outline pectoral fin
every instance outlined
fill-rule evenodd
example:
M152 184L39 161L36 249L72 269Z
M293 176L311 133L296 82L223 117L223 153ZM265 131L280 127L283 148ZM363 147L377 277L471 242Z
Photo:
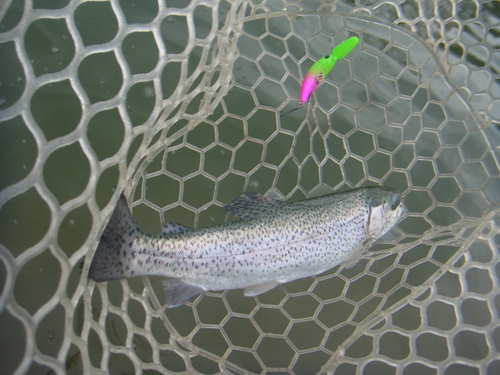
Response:
M182 281L178 279L173 278L169 278L162 282L164 290L165 300L166 305L170 308L179 306L185 303L192 298L206 291L205 290L195 285L189 284Z
M279 283L276 281L270 281L272 282L268 282L251 286L245 288L244 291L244 295L248 297L256 296L261 294L272 289L278 285Z
M344 268L348 269L353 267L354 266L362 259L363 255L365 252L370 246L372 242L371 240L368 240L364 242L363 246L355 251L344 263Z
M344 268L348 269L353 267L361 260L362 256L362 252L361 251L356 253L346 260L344 264Z

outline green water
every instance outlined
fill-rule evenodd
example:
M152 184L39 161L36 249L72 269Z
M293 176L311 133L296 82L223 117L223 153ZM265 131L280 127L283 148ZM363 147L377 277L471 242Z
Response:
M288 200L303 199L318 191L323 193L359 186L385 184L404 192L408 214L399 224L396 236L416 239L435 226L450 226L465 218L479 218L498 200L498 171L487 140L467 106L447 83L430 53L407 34L384 25L360 23L358 19L344 25L337 16L302 16L292 19L279 16L245 22L228 94L209 117L154 156L141 175L129 203L145 198L133 207L134 216L145 230L159 234L162 223L173 220L189 227L213 225L228 220L219 207L248 189ZM109 2L89 2L79 5L73 17L79 35L72 35L65 20L48 18L29 24L24 44L34 77L60 73L78 58L73 81L63 75L57 81L39 85L24 102L38 128L28 126L22 116L0 120L0 153L2 160L0 190L27 180L43 184L60 206L68 203L91 186L100 209L105 208L120 180L120 168L109 159L117 156L124 143L130 141L129 163L142 141L141 136L126 138L127 123L133 128L154 122L151 116L157 97L170 98L179 82L179 61L167 61L156 87L150 78L125 86L121 62L133 75L150 73L160 62L160 42L170 53L182 53L187 47L185 18L173 17L161 22L161 40L155 40L152 31L133 31L117 39L119 24ZM395 256L378 259L365 274L368 262L364 259L352 269L291 282L255 298L244 297L241 291L212 292L187 305L164 312L179 335L214 356L223 357L230 346L238 346L225 360L249 371L262 372L262 366L286 368L297 352L302 350L294 371L318 370L353 333L356 325L410 296L411 290L433 277L459 249L455 246L441 246L433 254L429 245L417 245L398 260L402 266L416 265L405 275L399 267L380 277L395 262ZM14 257L29 253L46 235L52 222L58 221L51 246L22 266L13 286L16 302L32 315L55 294L63 270L54 255L59 249L70 258L90 237L93 218L87 203L71 209L64 217L54 218L45 200L34 187L6 202L0 210L0 239ZM340 61L306 107L280 119L279 112L296 106L301 77L313 62L350 33L359 33L363 42L348 60ZM29 84L12 42L1 43L0 54L5 67L0 73L2 92L1 110L9 108L19 100ZM63 337L65 313L60 305L44 318L35 336L40 351L55 357ZM158 10L155 1L119 1L125 19L130 25L150 22ZM405 359L409 352L408 339L395 334L382 337L382 353ZM117 314L108 315L105 334L115 346L125 345L127 326ZM422 356L438 361L445 357L444 346L432 336L420 336ZM75 38L85 47L121 43L123 58L108 50L77 57ZM489 321L484 308L472 300L463 310L464 321L482 324ZM144 328L146 314L142 304L132 299L126 308L133 325ZM151 363L151 343L138 333L132 340L139 359ZM372 343L363 335L345 353L357 359L372 352ZM164 350L160 361L171 371L185 371L183 360L175 352ZM155 316L150 329L157 342L168 343L171 336L163 321ZM124 294L120 282L109 282L106 290L113 305L120 306ZM432 325L446 330L447 307L435 302ZM420 324L409 304L396 313L400 325ZM126 373L135 367L125 356L113 353L109 365ZM92 364L99 368L102 349L99 337L92 336L89 345ZM197 371L209 371L217 365L202 354L191 361ZM116 100L115 105L91 115L85 112L87 104ZM67 293L70 298L80 281L79 269L69 270ZM207 37L207 9L199 9L201 21L195 32L198 38ZM483 274L470 274L480 292L488 283ZM160 280L150 279L153 294L163 303ZM141 278L128 282L133 291L140 295L145 285ZM191 71L199 65L199 49L195 49L189 58ZM15 11L2 23L4 31L15 24ZM5 280L10 264L0 261L0 280ZM78 333L83 315L76 307L74 329ZM4 316L1 324L16 326L9 314ZM103 306L96 296L91 305L96 312ZM184 128L186 122L179 122L168 133ZM17 358L12 347L2 352ZM393 44L378 57L391 40Z

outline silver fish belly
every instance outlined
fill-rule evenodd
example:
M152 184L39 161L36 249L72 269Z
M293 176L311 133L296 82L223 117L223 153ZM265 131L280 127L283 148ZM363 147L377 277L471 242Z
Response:
M248 193L236 199L222 209L242 219L230 223L206 228L188 229L174 223L167 223L161 236L148 235L141 230L134 220L123 195L102 235L89 270L89 278L98 282L144 275L164 276L165 303L169 307L179 306L195 296L206 291L244 288L245 296L255 296L283 283L305 277L315 275L359 257L364 250L393 226L402 213L401 196L396 190L383 187L371 187L353 190L288 204L254 193Z

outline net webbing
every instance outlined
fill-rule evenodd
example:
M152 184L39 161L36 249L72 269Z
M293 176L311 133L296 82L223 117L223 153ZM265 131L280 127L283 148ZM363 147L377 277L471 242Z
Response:
M3 286L0 298L0 355L3 373L274 373L497 373L500 336L496 322L499 312L499 160L500 82L497 76L500 54L497 41L500 30L497 2L340 1L336 2L238 1L138 1L130 0L45 3L34 1L9 1L0 6L0 93L0 138L3 162L0 183L0 274ZM159 233L162 223L173 220L188 226L209 226L227 219L219 207L247 189L290 200L361 186L378 184L394 187L403 193L407 213L390 236L381 241L355 266L292 282L252 299L237 291L209 292L179 308L164 310L161 283L152 277L97 284L84 277L95 247L120 192L125 189L138 222L149 232ZM279 113L296 106L301 79L310 65L337 44L355 34L361 44L337 65L304 108L280 119Z

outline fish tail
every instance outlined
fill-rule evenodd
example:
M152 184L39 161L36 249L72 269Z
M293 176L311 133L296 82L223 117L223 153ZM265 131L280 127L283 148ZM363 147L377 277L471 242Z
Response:
M101 237L90 266L88 277L96 282L127 278L135 275L134 274L133 256L130 244L138 235L141 231L133 218L124 195L122 194L112 215Z

